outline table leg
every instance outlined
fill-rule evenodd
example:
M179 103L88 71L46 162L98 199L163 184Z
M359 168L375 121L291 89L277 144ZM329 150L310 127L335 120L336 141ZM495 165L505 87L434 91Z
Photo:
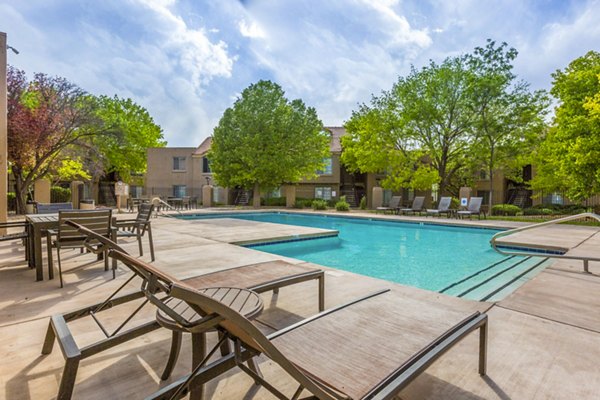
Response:
M44 278L43 273L42 250L42 229L38 226L34 226L33 233L33 240L34 252L33 262L35 266L36 272L36 281L42 281Z

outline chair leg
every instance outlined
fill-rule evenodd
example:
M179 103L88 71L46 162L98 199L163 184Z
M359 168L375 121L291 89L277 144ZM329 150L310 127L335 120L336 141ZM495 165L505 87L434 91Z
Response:
M152 225L148 224L147 229L148 236L150 248L151 258L152 261L155 261L155 258L153 240L151 226Z
M231 352L230 340L226 340L221 344L220 349L221 355L224 357L230 354ZM219 330L218 335L219 340L221 340L223 338L224 334L220 331Z
M140 256L143 256L143 252L142 241L141 232L139 228L137 228L136 234L138 242L139 252Z
M192 333L192 363L194 368L201 363L204 358L206 354L206 333ZM203 400L204 396L204 384L194 384L193 381L190 387L190 393L189 400Z
M107 252L104 252L103 256L104 262L104 267L105 271L108 271L109 269L108 255ZM114 277L114 269L113 271L113 279Z
M52 248L52 242L50 237L47 237L47 252L48 258L47 263L48 261L48 267L49 279L53 279L54 277L53 265Z
M182 332L172 331L172 339L170 352L168 360L164 370L161 376L161 380L166 380L170 377L173 370L175 366L180 352L182 339Z
M60 287L63 288L62 268L61 266L60 247L57 247L57 257L59 273L60 283Z
M67 358L63 372L58 393L57 400L67 400L71 399L74 387L77 372L79 364L79 358Z

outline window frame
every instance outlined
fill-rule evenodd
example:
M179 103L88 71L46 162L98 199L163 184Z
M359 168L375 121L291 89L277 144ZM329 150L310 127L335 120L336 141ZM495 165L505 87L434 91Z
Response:
M186 172L187 170L187 157L185 156L173 156L172 159L172 171L175 172ZM183 163L183 169L182 167L181 163L182 165ZM176 165L177 163L177 167L176 169Z

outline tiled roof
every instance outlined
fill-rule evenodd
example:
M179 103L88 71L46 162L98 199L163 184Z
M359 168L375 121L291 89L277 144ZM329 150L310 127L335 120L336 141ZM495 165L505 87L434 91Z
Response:
M325 127L331 134L330 151L333 153L340 153L342 150L340 140L341 136L345 135L347 133L343 127ZM193 154L194 157L199 157L203 156L207 153L210 148L212 141L212 137L207 137L198 147Z

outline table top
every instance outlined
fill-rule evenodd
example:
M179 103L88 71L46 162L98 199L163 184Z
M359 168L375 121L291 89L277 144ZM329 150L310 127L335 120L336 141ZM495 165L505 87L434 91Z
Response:
M263 309L264 305L262 299L258 293L248 289L228 287L217 287L200 289L198 291L228 306L249 319L256 317ZM165 302L171 309L191 323L199 322L203 317L198 315L187 303L179 299L171 298ZM170 329L179 329L175 321L159 309L157 312L157 320L161 325Z

